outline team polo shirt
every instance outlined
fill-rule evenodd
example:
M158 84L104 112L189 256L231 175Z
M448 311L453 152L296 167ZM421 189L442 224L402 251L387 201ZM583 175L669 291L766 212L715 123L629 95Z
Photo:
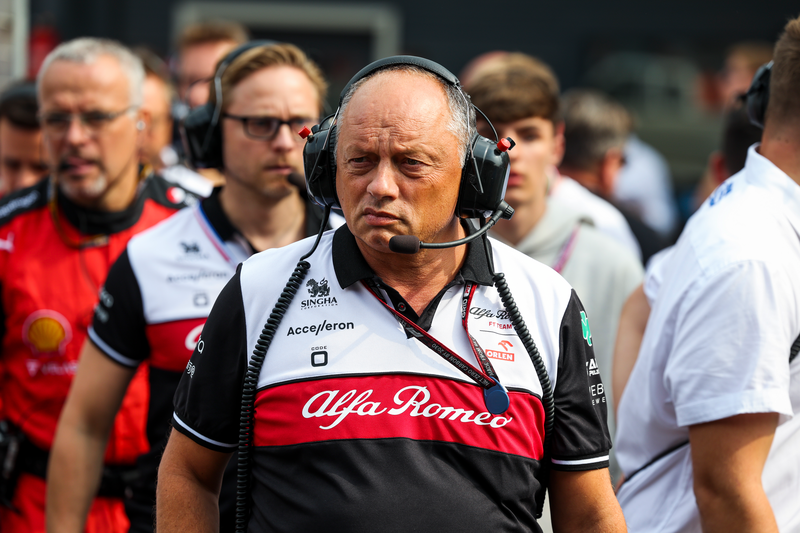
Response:
M135 237L111 269L102 291L89 332L89 338L107 356L117 363L132 369L149 360L150 399L147 420L147 434L151 450L140 458L138 464L143 475L136 488L136 498L153 506L157 468L165 445L173 410L172 399L183 371L193 351L217 295L236 271L237 265L253 253L253 247L231 223L222 208L219 197L221 188L217 188L210 197L189 209L185 209L152 229ZM233 520L235 493L235 465L231 465L222 499L223 523L227 511ZM308 205L306 212L306 234L317 234L321 223L318 209Z
M50 450L59 416L78 366L79 355L90 325L99 290L110 268L132 237L168 217L197 197L153 174L139 184L136 196L128 207L118 212L100 212L77 206L54 187L50 178L30 187L5 196L0 203L0 359L3 368L0 389L5 419L20 428L33 445L45 450ZM113 426L105 457L108 464L130 464L148 447L144 432L144 421L148 391L144 373L139 373L134 379ZM92 235L100 237L79 247L78 243Z
M781 417L761 479L781 531L800 531L800 469L800 391L800 358L790 363L790 349L800 330L800 186L751 147L743 170L720 185L688 224L676 246L652 266L645 283L653 306L639 355L620 402L617 423L617 457L627 479L617 494L631 532L701 532L700 517L693 491L689 426L749 413L777 412Z
M374 276L346 225L325 234L309 261L311 266L276 331L259 376L255 404L251 531L459 531L541 531L535 520L535 496L542 488L543 427L542 391L534 366L513 328L495 288L482 243L470 244L460 272L418 317L398 293ZM552 443L552 468L567 470L607 468L610 442L606 426L606 404L583 307L571 287L551 269L491 239L494 268L505 273L510 288L543 359L553 385L556 411ZM253 347L298 259L312 247L310 239L259 254L246 261L220 294L175 395L174 428L208 449L231 452L237 447L243 378ZM500 416L487 412L481 388L414 338L410 338L392 313L364 286L364 281L372 282L381 298L477 367L461 319L464 283L478 286L467 313L469 330L486 352L510 397L510 408Z

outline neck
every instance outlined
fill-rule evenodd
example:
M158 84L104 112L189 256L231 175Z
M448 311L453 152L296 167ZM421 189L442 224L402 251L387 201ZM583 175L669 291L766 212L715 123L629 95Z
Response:
M400 293L419 315L430 302L455 276L462 266L466 256L466 246L460 246L442 249L423 249L416 254L399 254L391 252L378 252L356 237L356 242L366 261L378 277ZM447 242L465 237L466 233L459 223L458 219L454 219L454 226L435 242Z
M525 204L514 206L514 214L510 220L500 219L492 229L491 231L510 244L516 246L530 233L543 216L546 210L547 203L543 196L541 199Z
M777 126L767 123L759 149L759 153L763 156L768 159L797 183L800 184L800 150L797 149L800 145L800 134L795 127L787 127Z
M272 198L257 194L239 185L233 180L229 180L220 193L220 201L222 209L231 222L258 251L288 245L305 237L305 203L296 189L282 197Z
M571 178L579 183L594 194L603 198L607 198L602 189L601 182L598 172L594 172L596 171L564 166L559 167L560 174Z

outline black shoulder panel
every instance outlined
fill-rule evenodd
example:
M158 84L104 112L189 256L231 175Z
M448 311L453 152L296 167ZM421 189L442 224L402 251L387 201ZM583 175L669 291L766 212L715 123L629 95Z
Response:
M47 202L47 190L50 179L45 179L34 185L9 194L0 199L0 226L5 225L18 215L46 206Z

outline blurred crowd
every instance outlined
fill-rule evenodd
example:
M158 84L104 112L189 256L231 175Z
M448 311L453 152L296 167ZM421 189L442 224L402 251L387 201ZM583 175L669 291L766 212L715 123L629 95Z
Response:
M317 233L322 216L305 194L302 129L320 123L327 87L323 72L296 46L266 42L248 47L248 30L232 22L207 22L184 28L172 60L166 61L145 47L129 49L111 41L81 38L58 46L43 64L37 79L15 82L0 93L0 332L0 451L17 458L17 469L4 466L0 483L0 531L45 531L88 531L151 531L156 471L172 414L172 397L213 302L240 262L262 250L285 245ZM512 219L499 221L490 234L560 273L578 293L590 320L593 348L606 391L611 435L615 433L615 411L640 346L625 328L644 332L649 311L642 287L648 265L658 265L683 230L666 159L637 135L633 115L610 96L589 87L562 91L550 65L521 52L492 51L473 59L460 74L460 82L478 109L477 132L490 139L513 138L506 201L516 210ZM723 72L704 87L708 107L725 116L723 136L695 190L697 207L744 167L750 147L761 140L762 130L750 122L743 102L757 69L771 60L771 47L744 42L729 49ZM232 531L235 467L226 472L220 508L222 529ZM610 472L615 483L623 476L612 450ZM186 295L176 288L182 275L194 277ZM214 264L205 242L222 251L223 261ZM203 268L192 272L181 270L192 261ZM331 229L345 222L334 214ZM624 365L614 361L623 352Z

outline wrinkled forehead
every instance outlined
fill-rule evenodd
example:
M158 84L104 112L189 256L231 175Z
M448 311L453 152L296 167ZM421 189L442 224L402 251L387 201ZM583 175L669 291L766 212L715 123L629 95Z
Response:
M89 107L95 105L100 108L129 105L131 95L130 81L117 59L112 56L103 54L98 56L94 61L86 63L62 59L54 60L43 75L37 88L41 109L45 111L52 107L72 106Z
M341 134L351 127L373 127L390 128L402 126L426 129L435 134L437 129L445 130L449 119L449 109L445 90L436 79L420 73L403 71L381 71L366 79L355 91L337 121L337 126Z

